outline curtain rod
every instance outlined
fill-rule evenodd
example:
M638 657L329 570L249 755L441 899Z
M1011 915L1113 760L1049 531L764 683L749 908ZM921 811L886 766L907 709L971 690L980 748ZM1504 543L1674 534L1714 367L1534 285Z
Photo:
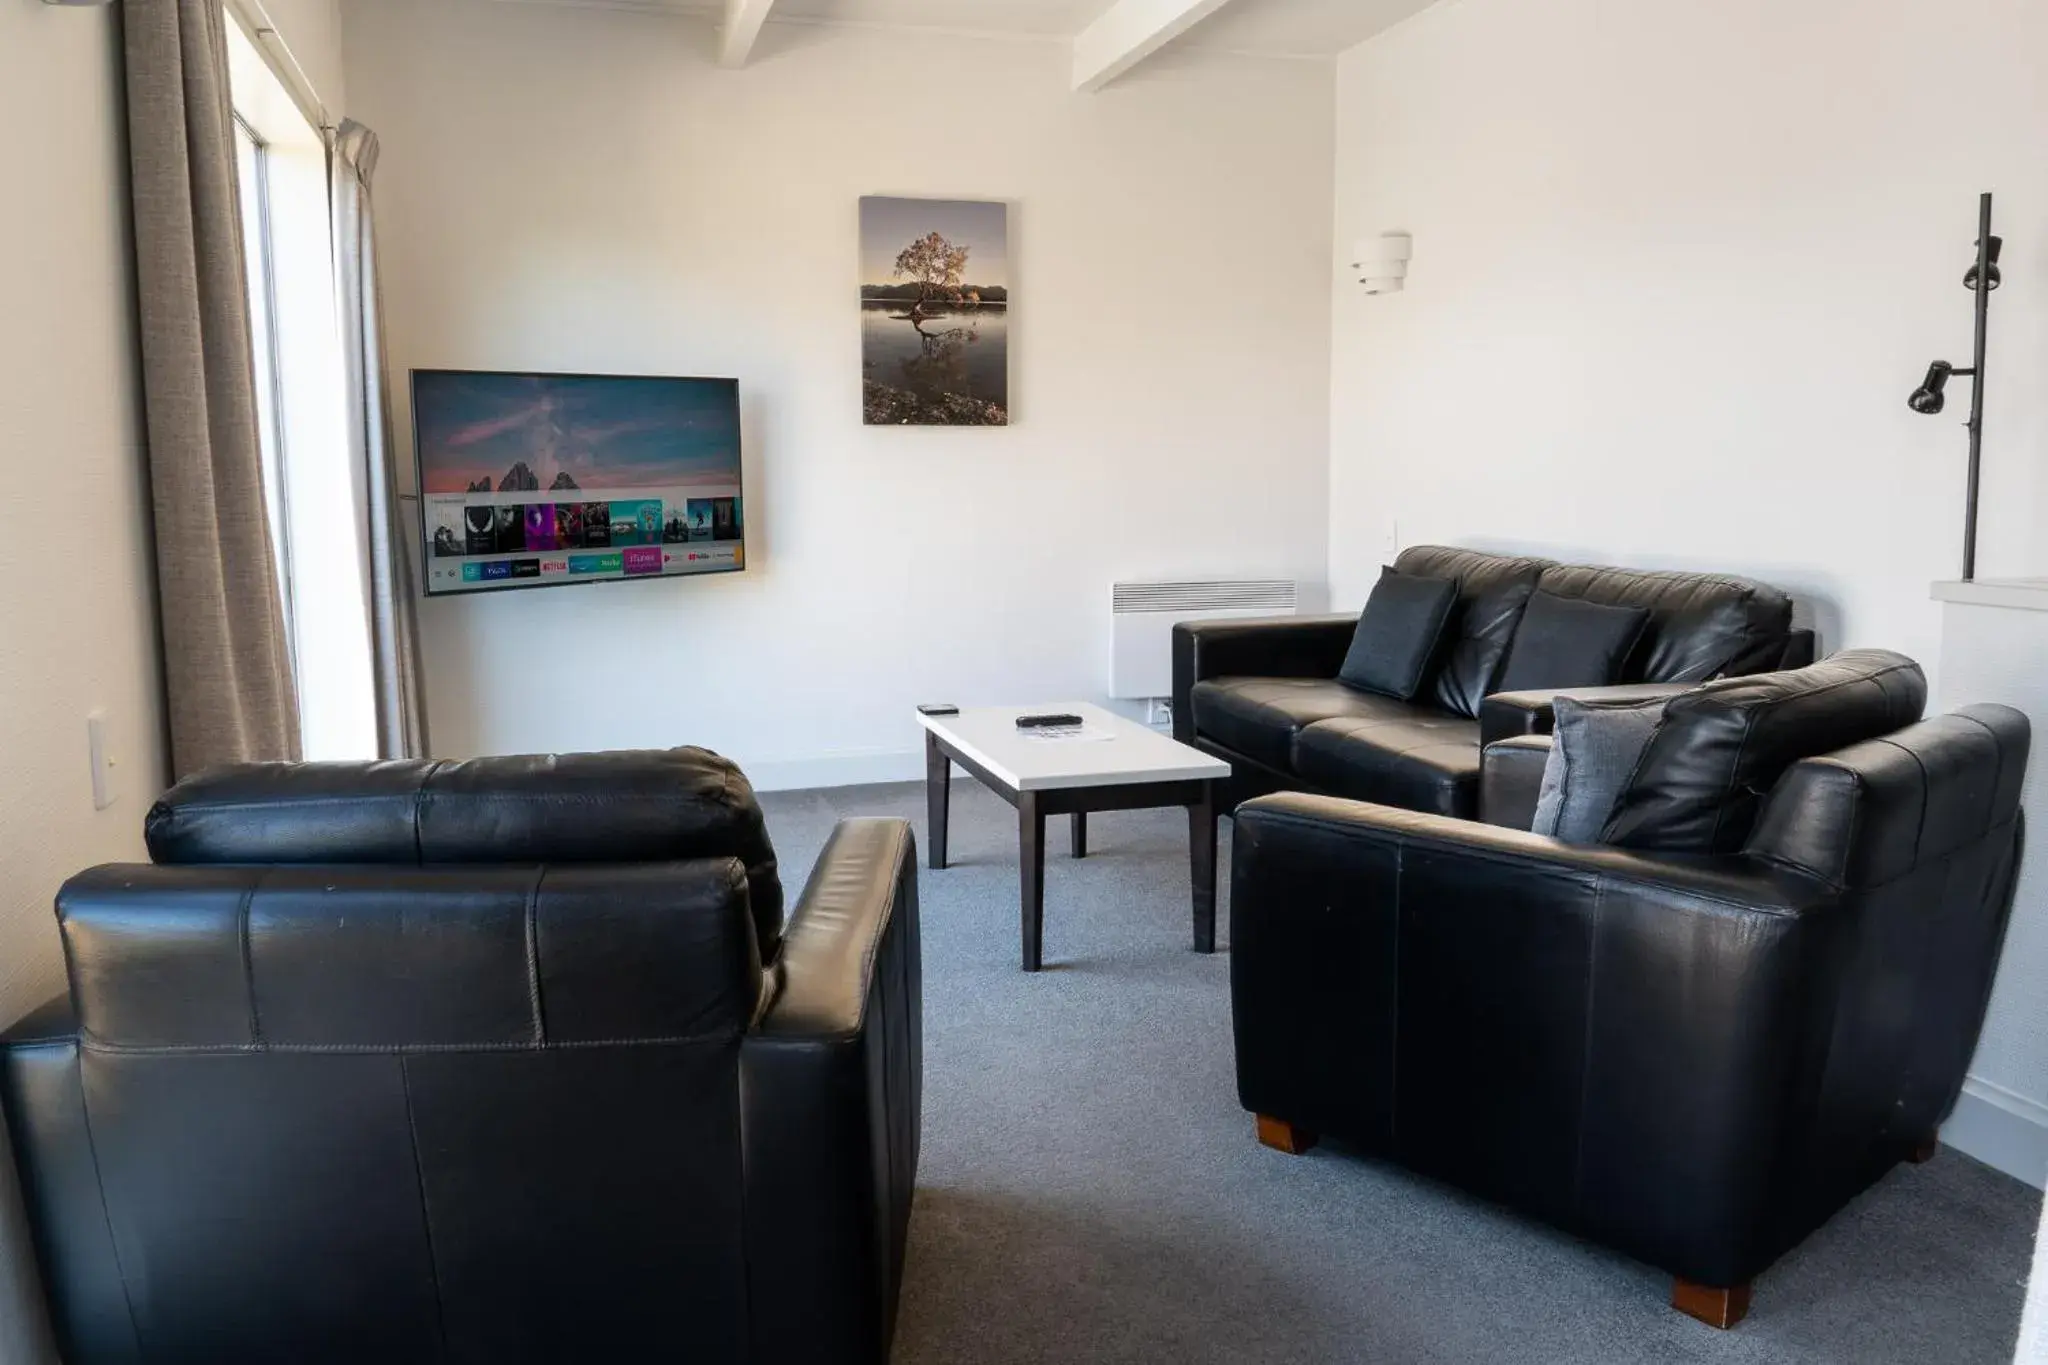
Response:
M323 137L330 139L337 129L337 121L329 113L313 84L258 0L224 0L225 8L243 28L300 111Z

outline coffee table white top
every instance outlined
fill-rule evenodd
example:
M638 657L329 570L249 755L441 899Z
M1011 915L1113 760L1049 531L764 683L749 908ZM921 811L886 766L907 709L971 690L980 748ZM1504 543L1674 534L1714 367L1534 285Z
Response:
M1153 730L1088 703L1060 702L1018 706L969 706L950 716L917 715L921 725L1016 792L1144 783L1219 779L1229 776L1229 764ZM1034 738L1014 725L1018 715L1067 712L1083 718L1081 734Z

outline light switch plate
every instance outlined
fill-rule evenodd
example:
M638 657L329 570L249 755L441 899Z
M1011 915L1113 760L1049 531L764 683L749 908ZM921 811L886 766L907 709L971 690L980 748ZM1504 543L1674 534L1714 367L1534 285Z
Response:
M114 803L116 796L113 778L113 761L108 744L106 715L103 711L94 711L88 715L87 724L92 780L93 803L96 810L104 810Z

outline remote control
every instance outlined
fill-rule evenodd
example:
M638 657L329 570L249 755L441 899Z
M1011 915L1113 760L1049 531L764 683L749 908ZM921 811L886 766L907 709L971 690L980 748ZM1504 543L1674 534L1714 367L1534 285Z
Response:
M1019 716L1016 721L1017 728L1036 728L1069 727L1079 726L1083 723L1082 716L1069 713L1044 713Z
M918 704L917 709L921 714L935 717L957 715L959 710L957 705L945 703Z

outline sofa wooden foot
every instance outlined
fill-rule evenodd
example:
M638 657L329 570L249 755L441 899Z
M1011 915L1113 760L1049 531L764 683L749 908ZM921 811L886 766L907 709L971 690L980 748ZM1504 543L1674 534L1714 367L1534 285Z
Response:
M1259 1142L1267 1147L1293 1155L1303 1154L1316 1144L1317 1135L1286 1121L1265 1115L1256 1115L1256 1129Z
M1724 1329L1733 1327L1745 1317L1750 1306L1751 1286L1747 1282L1727 1288L1713 1287L1680 1278L1673 1281L1672 1307L1715 1328Z
M1939 1146L1938 1135L1930 1135L1909 1152L1907 1160L1915 1164L1922 1164L1932 1159L1937 1153Z

